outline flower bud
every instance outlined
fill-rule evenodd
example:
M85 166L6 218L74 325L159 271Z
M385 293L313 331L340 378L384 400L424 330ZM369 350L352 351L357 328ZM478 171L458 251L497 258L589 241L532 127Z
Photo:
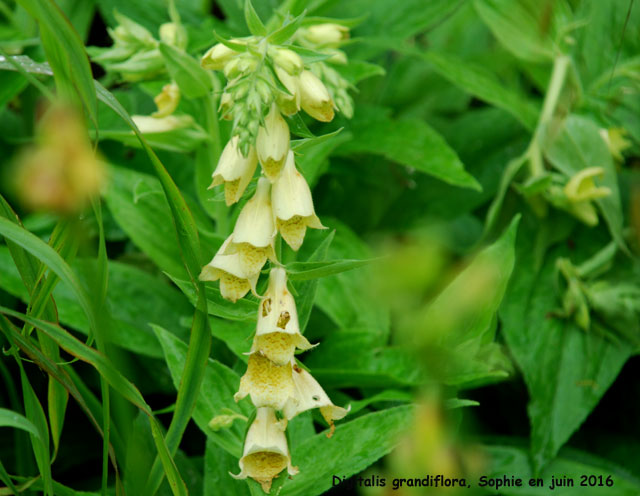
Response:
M298 414L310 409L319 408L321 414L330 427L330 431L326 437L331 437L335 429L334 420L339 420L345 417L350 409L350 407L346 409L333 404L319 383L313 378L311 374L292 362L293 374L292 373L295 391L294 396L294 400L287 403L283 411L284 416L289 420Z
M188 127L194 124L193 118L189 115L179 115L181 116L170 115L158 118L157 117L138 115L132 115L132 119L142 134L164 133Z
M245 54L233 58L225 64L223 70L226 78L231 80L237 77L245 75L255 70L257 66L258 62L254 56L250 54Z
M251 147L246 157L243 156L239 148L239 138L235 135L225 146L213 175L213 181L210 187L211 188L224 183L225 189L225 201L228 206L238 201L254 174L257 164L257 157L254 148Z
M292 249L297 251L303 242L307 227L319 229L327 229L321 223L314 210L310 189L304 177L296 170L292 151L289 151L285 165L280 176L273 186L272 191L272 203L274 214L276 218L276 225L283 238Z
M310 26L306 29L305 38L314 44L328 46L338 46L343 41L349 39L349 28L335 23L324 23Z
M298 89L297 77L292 76L282 69L276 66L275 71L278 78L282 84L287 90L289 94L282 91L278 91L277 96L277 104L283 114L288 116L297 113L300 109L300 93Z
M250 353L260 353L277 365L284 365L292 361L296 349L307 350L313 347L309 342L300 332L298 317L295 300L287 288L286 271L282 268L272 268L269 275L269 286L261 303L258 314L257 330Z
M331 63L342 65L346 65L348 61L347 58L346 53L341 50L336 49L332 49L327 51L331 54L331 56L327 61Z
M160 40L165 43L185 51L187 44L187 34L185 28L179 24L171 22L160 25L159 32Z
M213 258L202 270L200 274L199 279L203 281L215 281L220 280L220 292L224 299L234 302L245 296L250 289L255 293L255 287L259 274L259 270L256 274L247 273L239 253L234 249L233 242L233 234L227 238Z
M175 82L173 82L164 86L161 92L153 99L156 105L158 110L152 114L152 117L157 118L165 117L171 115L175 110L180 100L180 92L179 88Z
M269 181L265 178L260 178L258 184L255 195L246 203L238 217L233 233L233 243L241 258L245 273L258 273L265 264L267 257L275 261L275 254L273 245L276 232L271 205L270 192L271 186Z
M620 162L624 162L624 157L622 153L623 152L632 146L632 142L625 137L629 134L624 128L611 128L607 129L600 129L600 134L607 145L611 154L615 161Z
M209 49L204 55L201 60L201 66L206 69L217 70L222 70L228 62L234 58L238 53L220 42Z
M228 120L232 120L231 110L233 103L233 99L229 93L225 92L221 95L220 101L219 110L223 119Z
M298 87L300 92L302 109L310 116L322 122L328 122L332 120L334 116L334 112L333 103L327 89L320 79L311 72L306 70L300 74L298 81Z
M291 75L296 75L301 73L304 68L304 64L300 56L292 50L284 48L276 48L272 50L271 55L276 66L284 70Z
M268 493L271 487L273 479L286 468L290 477L298 473L298 468L292 466L291 457L289 451L283 423L277 420L273 408L258 408L255 419L247 432L242 457L239 462L241 471L239 475L230 474L237 479L252 478L261 484L263 490Z
M259 128L257 136L256 145L257 154L263 170L268 179L273 183L280 173L289 150L290 135L288 125L281 115L276 105L273 105L264 120L264 125Z

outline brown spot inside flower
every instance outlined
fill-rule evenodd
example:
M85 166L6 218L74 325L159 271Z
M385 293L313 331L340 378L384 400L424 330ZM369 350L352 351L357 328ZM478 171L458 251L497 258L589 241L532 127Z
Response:
M291 317L289 312L287 311L283 311L280 315L276 326L282 329L285 329L287 324L289 321Z
M268 298L263 301L262 310L262 316L265 317L271 312L272 301L271 298Z

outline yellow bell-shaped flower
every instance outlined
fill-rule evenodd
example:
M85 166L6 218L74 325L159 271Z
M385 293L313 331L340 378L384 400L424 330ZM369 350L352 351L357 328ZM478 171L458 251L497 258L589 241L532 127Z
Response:
M282 268L274 268L270 271L268 288L259 308L256 333L250 353L260 353L274 363L278 365L286 365L292 361L296 349L307 350L313 347L309 342L300 332L297 310L294 298L287 288L287 282L286 271Z
M273 186L272 191L272 201L273 211L276 218L276 225L283 238L292 249L297 251L303 242L307 227L326 230L315 213L310 189L304 177L296 170L293 153L291 150L287 157L286 163L280 176Z
M227 144L222 153L216 168L212 176L213 180L210 189L223 183L225 190L225 201L228 206L238 201L242 195L253 176L257 165L257 156L254 148L250 147L249 152L245 158L238 146L239 142L238 136L234 136Z
M275 411L271 408L258 408L255 419L249 428L245 440L242 458L238 461L241 470L238 475L230 474L237 479L245 479L249 477L261 484L262 488L266 493L270 491L272 480L286 468L290 476L298 474L298 468L292 465L291 459L285 434L286 422L276 420Z

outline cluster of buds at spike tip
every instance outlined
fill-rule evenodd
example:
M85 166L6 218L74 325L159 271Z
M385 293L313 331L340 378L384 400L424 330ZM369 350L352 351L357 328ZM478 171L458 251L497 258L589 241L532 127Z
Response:
M324 122L332 121L336 109L343 111L348 118L352 116L352 102L346 91L351 87L329 64L345 65L347 61L346 55L337 48L350 36L347 28L336 24L326 23L301 28L286 45L271 44L268 37L251 36L219 43L210 48L202 57L201 66L206 69L222 71L227 79L227 83L222 94L219 109L224 119L231 120L233 124L232 135L239 138L238 146L245 157L249 153L251 146L256 146L266 174L273 182L275 166L282 165L287 152L281 149L279 142L289 133L282 130L286 123L282 116L290 116L302 110L315 119ZM278 153L266 163L261 159L260 148L264 148L265 136L271 141L269 133L271 127L275 133L273 146ZM308 47L328 56L327 61L306 63L296 49L308 54Z

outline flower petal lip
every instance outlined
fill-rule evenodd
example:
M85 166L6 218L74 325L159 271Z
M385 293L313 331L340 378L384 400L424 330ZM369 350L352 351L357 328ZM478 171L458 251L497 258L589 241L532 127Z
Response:
M604 176L604 169L600 167L590 167L581 170L571 177L565 186L564 191L570 201L575 202L586 201L604 197L611 194L611 190L607 187L601 186L597 187L594 181L595 176Z
M287 156L289 150L290 136L288 125L282 116L276 104L273 104L269 112L264 120L264 126L260 126L257 136L256 145L257 155L264 173L271 182L274 182L279 175Z
M250 354L258 352L278 365L284 365L290 362L296 349L307 350L314 347L300 332L297 310L294 298L287 288L286 272L283 268L275 267L270 270L268 288L260 304L258 315L257 330L253 342Z
M309 70L304 70L298 77L298 85L301 95L301 106L304 111L313 118L322 122L330 122L334 116L334 104L326 87L318 77Z
M350 409L350 406L346 409L333 404L323 389L310 373L300 367L292 360L291 365L293 372L292 376L295 392L295 400L287 403L283 411L284 416L289 420L298 414L313 408L319 408L322 415L331 428L328 438L334 431L333 421L341 419L345 417Z
M249 476L260 483L264 491L269 493L273 479L286 468L289 475L292 476L298 474L298 469L292 465L291 458L282 422L278 421L272 408L258 408L254 420L248 430L245 440L242 457L239 461L240 474L230 474L237 479L245 479Z
M278 410L283 410L287 404L294 402L294 387L291 364L281 366L275 364L259 353L250 355L246 372L241 378L239 390L234 396L236 402L249 395L255 408L268 407Z
M254 175L257 164L257 156L254 148L251 147L247 156L243 156L239 148L239 140L238 136L234 136L229 141L224 148L212 177L213 181L210 187L210 189L220 184L225 184L225 201L228 206L238 201L242 195Z
M233 302L242 297L250 290L255 294L256 292L256 285L259 275L259 270L255 273L248 273L241 257L233 245L233 235L230 235L225 241L213 258L208 264L204 266L198 278L203 281L215 281L220 280L220 290L223 297Z
M281 175L274 184L272 190L272 205L277 227L283 238L293 250L298 250L303 242L307 227L319 229L325 229L315 213L310 189L304 177L296 170L294 161L293 152L290 151Z

